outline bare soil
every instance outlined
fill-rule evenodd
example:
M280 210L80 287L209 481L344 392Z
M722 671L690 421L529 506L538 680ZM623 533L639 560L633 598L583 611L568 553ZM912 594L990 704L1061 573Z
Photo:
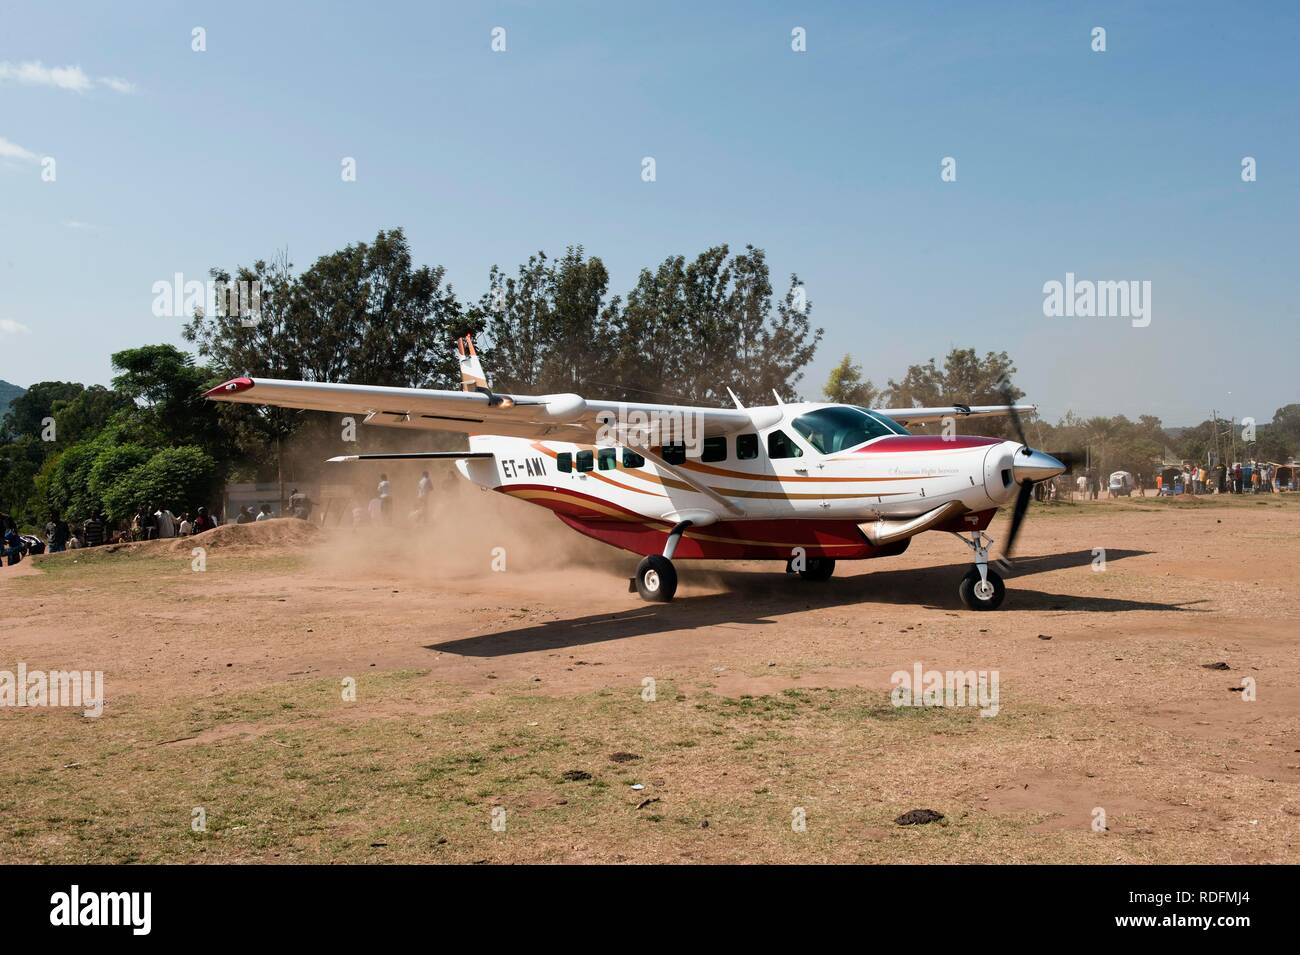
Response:
M1300 862L1300 500L1296 496L1036 505L1022 535L1004 609L989 614L962 610L956 593L969 553L952 535L923 534L902 557L841 565L825 584L785 577L775 564L682 564L675 603L648 605L626 589L635 558L576 536L544 510L467 487L446 493L427 526L320 530L291 520L220 529L198 538L49 555L0 572L7 624L0 642L0 668L103 670L108 701L99 719L65 708L0 708L0 852L11 861L435 861ZM994 717L972 706L894 707L891 674L923 670L997 671L1000 703ZM944 819L906 827L894 821L915 809L933 809Z

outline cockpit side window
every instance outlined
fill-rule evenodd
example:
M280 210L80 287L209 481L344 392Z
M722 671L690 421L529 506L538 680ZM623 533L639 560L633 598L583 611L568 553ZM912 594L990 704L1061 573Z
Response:
M803 450L786 434L778 429L769 433L767 437L768 453L769 458L776 459L796 458L802 456Z

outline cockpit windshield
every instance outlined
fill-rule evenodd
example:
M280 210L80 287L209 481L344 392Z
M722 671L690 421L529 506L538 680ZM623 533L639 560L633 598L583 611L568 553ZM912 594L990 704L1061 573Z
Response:
M890 417L878 411L867 409L860 409L884 424L892 430L894 434L903 435L909 435L910 433L906 428Z
M856 407L844 406L832 406L809 412L794 419L792 423L795 430L820 453L829 454L847 450L878 437L907 433L903 428L885 416Z

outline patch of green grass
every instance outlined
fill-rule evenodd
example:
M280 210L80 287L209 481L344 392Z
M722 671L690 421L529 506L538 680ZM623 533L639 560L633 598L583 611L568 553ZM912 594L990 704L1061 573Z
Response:
M646 703L636 688L559 698L514 693L486 698L430 680L424 671L394 671L360 676L357 703L345 703L334 680L303 681L158 705L146 699L123 697L98 721L58 711L14 713L0 723L6 759L0 770L0 845L7 857L50 862L307 861L548 861L577 856L590 859L679 858L681 852L722 859L745 845L750 857L784 861L859 857L855 827L881 824L911 806L894 804L898 774L919 775L950 787L948 740L977 734L1032 745L1033 737L1062 718L1042 711L981 720L973 709L895 709L884 693L852 689L803 689L735 699L704 692L679 701L674 693ZM791 839L789 816L794 806L814 806L827 832ZM625 750L643 755L635 765L613 763L609 755ZM507 832L491 829L492 807L507 811ZM207 813L206 833L190 829L196 806ZM829 792L854 793L856 803L831 806ZM650 822L670 823L648 844L643 833ZM719 831L733 833L727 849L709 849ZM569 769L590 773L591 779L565 781Z

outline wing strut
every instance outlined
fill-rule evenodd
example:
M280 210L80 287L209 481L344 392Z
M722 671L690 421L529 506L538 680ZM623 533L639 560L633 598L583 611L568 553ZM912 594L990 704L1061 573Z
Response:
M494 458L494 452L453 452L403 452L381 453L364 453L353 455L343 455L330 458L326 463L347 463L366 460L414 460L418 459L451 460L482 458Z

